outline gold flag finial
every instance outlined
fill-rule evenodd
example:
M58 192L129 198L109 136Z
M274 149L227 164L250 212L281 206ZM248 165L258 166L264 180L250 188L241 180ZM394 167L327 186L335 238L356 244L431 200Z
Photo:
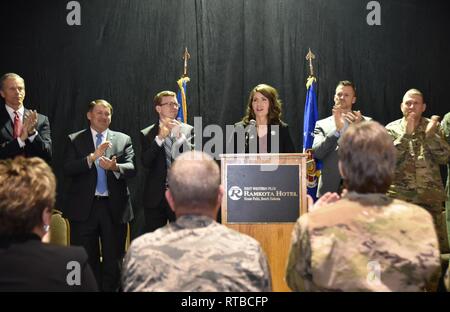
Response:
M187 73L188 61L190 58L190 53L189 55L188 50L186 46L185 49L183 56L184 64L184 68L183 77L187 77Z
M313 59L315 59L315 55L312 53L310 48L309 47L309 51L307 55L306 56L306 60L310 61L309 62L310 73L310 77L313 77L314 75L313 67L312 62Z

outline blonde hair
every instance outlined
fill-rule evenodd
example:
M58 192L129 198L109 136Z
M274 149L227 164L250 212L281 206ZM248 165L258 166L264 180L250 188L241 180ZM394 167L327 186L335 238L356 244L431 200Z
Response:
M21 156L14 159L0 160L0 236L16 236L31 233L34 228L42 224L42 213L46 208L51 211L55 205L56 187L56 179L51 169L44 160L36 157L30 158L25 158Z

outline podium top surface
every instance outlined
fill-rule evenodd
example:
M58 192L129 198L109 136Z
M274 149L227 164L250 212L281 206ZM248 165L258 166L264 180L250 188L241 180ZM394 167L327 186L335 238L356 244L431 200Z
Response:
M272 158L270 157L277 158L307 158L309 154L303 153L251 153L253 154L247 153L241 153L239 154L221 154L218 156L222 159L226 159L247 158Z

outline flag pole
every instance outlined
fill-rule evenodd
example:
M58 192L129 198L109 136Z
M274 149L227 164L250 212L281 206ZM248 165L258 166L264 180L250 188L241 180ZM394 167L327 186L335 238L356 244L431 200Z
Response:
M190 59L190 55L186 46L185 49L183 56L184 64L184 69L182 77L187 77L188 61Z
M316 93L316 79L314 75L313 60L317 57L312 53L311 49L309 49L305 59L309 62L309 76L306 83L307 92L306 97L304 118L303 127L303 152L308 155L307 166L307 191L314 201L316 200L317 186L320 173L321 165L320 161L314 159L314 156L312 150L315 124L318 119L317 94Z
M313 60L315 59L315 55L312 52L310 48L309 47L309 51L307 55L306 56L306 60L310 61L309 62L310 76L310 77L314 77L314 72L312 63L312 59Z

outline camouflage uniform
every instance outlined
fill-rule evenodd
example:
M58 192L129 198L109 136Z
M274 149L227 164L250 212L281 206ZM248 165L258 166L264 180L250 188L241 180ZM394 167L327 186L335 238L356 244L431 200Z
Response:
M124 291L253 291L271 291L271 279L267 259L258 242L250 237L230 229L205 216L187 215L178 218L175 222L138 238L133 241L126 256L122 274L122 282Z
M447 230L447 234L449 242L450 242L450 160L447 165L447 174L446 193L447 197L446 202L446 214ZM450 144L450 113L447 113L444 117L442 124L445 137L448 143Z
M437 239L430 214L420 207L400 200L392 199L383 194L359 194L351 192L340 200L310 213L301 216L294 227L286 273L287 284L293 291L421 291L425 289L432 290L436 289L440 271L440 263Z
M397 161L395 177L388 193L390 197L401 199L413 203L422 207L429 211L433 217L438 235L441 252L446 252L448 249L448 242L447 238L443 204L446 198L440 172L439 164L446 164L450 155L450 147L443 137L442 129L439 129L436 134L429 138L425 138L425 129L430 119L422 118L419 125L413 134L409 135L405 133L406 120L403 118L390 123L385 127L393 139L397 152Z

